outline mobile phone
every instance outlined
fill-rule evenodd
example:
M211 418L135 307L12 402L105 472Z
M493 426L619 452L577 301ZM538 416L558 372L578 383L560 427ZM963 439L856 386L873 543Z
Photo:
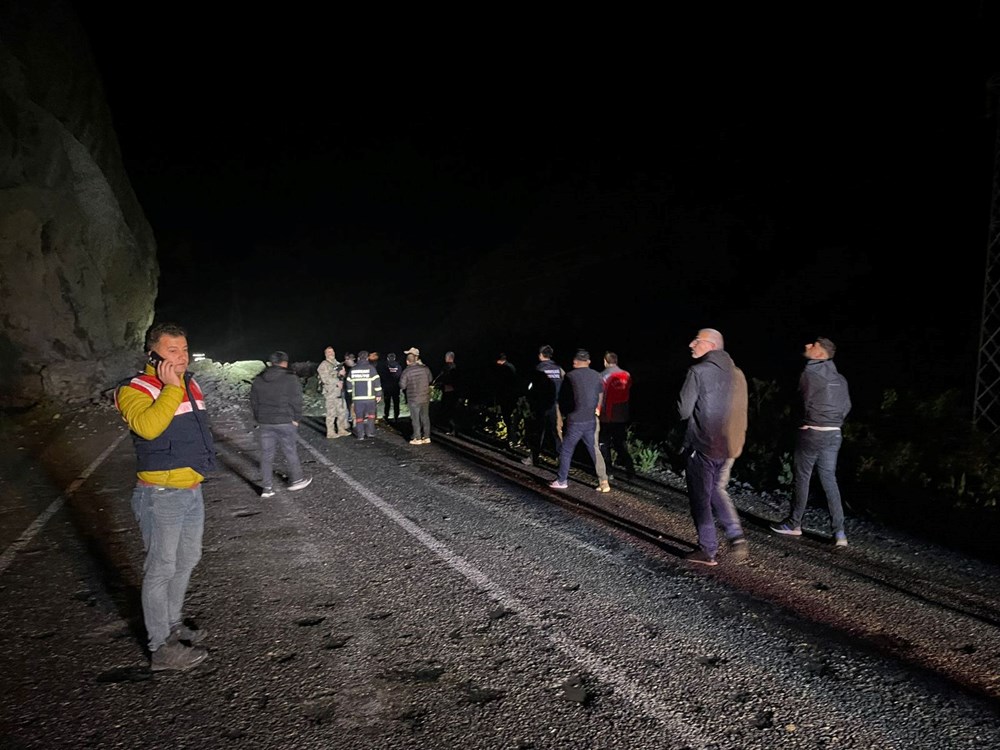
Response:
M154 350L148 351L148 362L155 367L161 362L165 361L163 357Z

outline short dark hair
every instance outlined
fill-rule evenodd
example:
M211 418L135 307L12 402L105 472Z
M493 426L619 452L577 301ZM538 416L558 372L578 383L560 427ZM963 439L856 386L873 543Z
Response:
M553 356L554 352L553 348L548 345L544 345L539 348L539 353L547 358L551 358Z
M289 357L287 353L280 350L276 350L270 355L268 359L268 363L272 365L278 365L284 362L289 362Z
M174 323L167 322L157 324L151 327L146 337L146 350L151 351L159 342L160 338L164 335L186 338L187 334L184 328Z
M826 352L829 358L834 358L837 348L833 341L825 337L816 337L815 343L819 344Z
M616 353L608 351L604 355L604 360L608 362L609 364L616 365L618 361L618 357Z
M587 362L591 361L589 352L587 350L579 349L574 356L575 361Z
M365 350L360 350L357 354L357 360L367 360L368 356L369 356L369 352Z

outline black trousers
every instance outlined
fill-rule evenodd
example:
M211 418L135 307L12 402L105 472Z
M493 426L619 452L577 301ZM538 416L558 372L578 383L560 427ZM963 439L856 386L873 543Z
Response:
M599 442L600 448L609 472L612 473L611 449L615 449L619 465L624 467L629 478L635 475L634 463L627 448L627 424L623 422L600 422Z

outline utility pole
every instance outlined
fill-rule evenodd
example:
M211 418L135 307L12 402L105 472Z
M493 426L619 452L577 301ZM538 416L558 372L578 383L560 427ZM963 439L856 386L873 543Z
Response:
M988 88L989 101L988 116L992 121L994 130L994 165L990 217L987 244L987 250L976 386L974 402L973 425L990 434L996 433L1000 427L1000 73L989 79Z

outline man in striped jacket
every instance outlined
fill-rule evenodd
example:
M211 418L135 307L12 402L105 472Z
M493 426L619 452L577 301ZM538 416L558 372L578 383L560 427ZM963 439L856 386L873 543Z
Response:
M132 495L132 508L140 528L146 553L141 596L152 670L186 670L198 665L208 656L206 651L193 645L204 636L204 630L189 628L182 619L182 609L190 577L200 558L204 520L204 505L201 482L215 467L215 453L202 391L188 371L189 355L185 329L173 324L158 324L151 329L145 343L150 358L143 371L115 392L115 404L130 429L137 459L137 483Z

